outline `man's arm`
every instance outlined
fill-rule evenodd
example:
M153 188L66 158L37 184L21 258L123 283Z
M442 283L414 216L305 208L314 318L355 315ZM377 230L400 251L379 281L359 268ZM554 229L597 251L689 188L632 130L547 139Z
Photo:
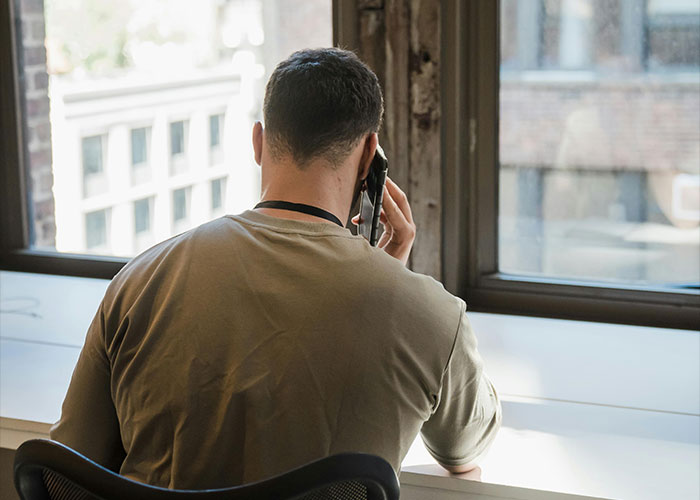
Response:
M421 434L427 449L441 466L453 473L466 473L476 468L475 460L489 447L501 424L501 407L495 390L483 372L481 359L476 348L476 341L465 314L462 314L461 322L452 353L443 377L443 382L438 405L434 413L422 427Z
M60 420L51 428L50 437L72 448L111 470L118 471L125 456L116 412L112 399L110 387L110 365L104 347L104 326L103 305L101 304L87 332L85 343L73 373L69 388L63 403Z
M442 467L452 473L472 475L476 478L480 477L480 470L474 462L493 440L501 422L501 408L494 388L483 373L481 359L476 348L476 341L466 316L463 312L460 325L455 339L455 344L444 375L439 405L434 415L423 426L421 433L427 448ZM406 265L416 234L416 228L407 196L391 179L387 177L382 212L380 218L385 230L377 246ZM352 220L357 223L357 217Z

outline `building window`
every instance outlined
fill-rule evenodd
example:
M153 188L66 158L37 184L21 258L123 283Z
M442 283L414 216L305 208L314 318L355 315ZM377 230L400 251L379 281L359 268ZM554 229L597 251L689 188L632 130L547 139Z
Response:
M170 154L174 157L185 153L185 121L178 121L170 123Z
M104 169L104 149L105 137L102 135L93 135L95 136L84 137L81 142L82 146L83 186L83 193L84 197L88 197L105 192L107 190L105 170Z
M131 130L131 141L132 161L132 165L137 166L145 163L148 161L148 157L147 128L137 128Z
M92 249L94 250L107 245L108 239L108 220L108 209L104 209L88 213L85 216L85 245L87 249Z
M611 0L607 1L585 0L501 0L501 43L502 65L504 69L545 69L582 70L606 73L626 72L639 70L664 71L670 68L691 70L700 66L700 4L694 0L667 1L663 0Z
M82 139L83 164L84 176L94 175L102 173L103 169L102 144L102 136L91 136Z
M212 213L216 213L224 210L225 200L226 178L214 179L216 180L211 181L211 207Z
M170 163L170 171L171 175L177 174L183 172L187 169L187 151L188 121L176 121L169 124Z
M151 180L151 170L149 162L150 142L151 127L132 128L130 134L131 156L131 175L132 185L142 184Z
M152 198L145 198L134 202L133 206L134 214L134 230L135 234L139 234L151 231L151 212Z
M671 67L677 70L697 68L700 64L700 10L700 3L693 0L677 1L649 0L647 4L647 38L649 68L663 70Z
M174 191L172 195L173 213L173 222L177 224L187 220L189 217L189 203L190 187L185 188L181 188Z
M215 149L219 147L221 142L220 133L221 127L223 120L223 114L217 114L209 116L209 121L210 141L209 143L210 149Z
M209 159L210 165L217 165L222 163L223 159L222 136L224 118L224 114L215 114L209 116Z

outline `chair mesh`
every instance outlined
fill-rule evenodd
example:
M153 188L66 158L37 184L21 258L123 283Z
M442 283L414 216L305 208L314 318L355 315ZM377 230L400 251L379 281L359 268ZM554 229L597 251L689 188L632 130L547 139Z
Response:
M49 469L42 469L42 477L48 493L51 500L103 500L93 495L78 485L59 474Z
M42 469L42 477L47 491L51 500L105 500L96 496L63 476L49 469ZM369 500L367 487L358 481L341 481L297 497L293 500Z
M331 485L299 497L299 500L368 500L368 494L366 486L359 482L355 481L342 481Z

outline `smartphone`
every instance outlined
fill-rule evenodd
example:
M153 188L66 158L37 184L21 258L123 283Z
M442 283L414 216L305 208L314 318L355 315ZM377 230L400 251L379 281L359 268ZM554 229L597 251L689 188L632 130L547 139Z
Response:
M358 226L358 233L366 238L372 246L376 246L380 235L379 228L384 188L386 181L388 169L388 161L381 147L378 144L376 150L374 157L370 166L368 175L365 180L366 186L360 197L360 220Z

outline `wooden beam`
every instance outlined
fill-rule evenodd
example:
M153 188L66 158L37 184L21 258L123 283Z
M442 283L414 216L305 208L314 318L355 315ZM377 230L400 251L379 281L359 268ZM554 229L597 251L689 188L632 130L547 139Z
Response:
M409 73L410 89L410 143L409 198L418 230L411 263L414 271L430 275L437 279L441 279L441 227L442 193L440 109L440 2L416 0L411 0Z

